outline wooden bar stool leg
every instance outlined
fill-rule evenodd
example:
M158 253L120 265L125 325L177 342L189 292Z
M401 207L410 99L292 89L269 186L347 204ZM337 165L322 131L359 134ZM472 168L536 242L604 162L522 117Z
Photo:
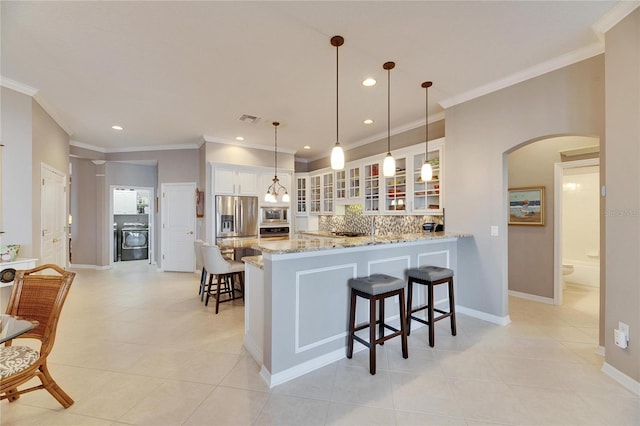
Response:
M453 280L452 278L449 282L449 310L451 314L451 331L453 336L456 336L456 319L455 312L454 291Z
M406 318L407 326L407 336L409 336L411 331L411 326L412 304L412 297L413 279L411 277L408 279L408 283L407 306Z
M350 291L351 295L350 308L349 331L348 345L347 358L351 359L353 354L354 338L353 338L355 331L355 319L356 313L355 315L356 303L356 295L353 289Z
M221 287L221 280L223 280L226 278L221 274L220 273L217 277L217 290L216 299L215 314L218 314L219 310L220 297Z
M376 372L376 308L376 299L372 296L369 300L370 310L369 335L370 365L370 374L374 375Z
M399 296L400 321L400 325L402 334L401 338L402 340L402 350L403 358L408 358L408 351L407 338L408 332L406 323L405 319L406 317L406 313L404 295L404 290L401 290Z
M427 285L428 289L428 306L427 310L428 312L429 334L429 346L434 347L435 336L434 311L434 286L430 283Z
M379 310L379 337L381 340L384 336L385 320L385 308L384 304L385 302L385 298L380 298L379 300L378 298ZM384 341L383 340L380 344L380 345L384 345Z

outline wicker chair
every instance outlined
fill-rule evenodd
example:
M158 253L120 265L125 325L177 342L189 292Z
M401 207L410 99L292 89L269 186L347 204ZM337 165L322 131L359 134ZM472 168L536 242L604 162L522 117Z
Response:
M75 277L75 273L64 270L56 265L48 264L24 271L17 271L11 295L5 313L40 322L38 326L19 337L37 339L41 341L40 352L26 346L12 346L12 340L6 342L4 347L0 347L0 399L7 399L11 402L19 398L20 394L44 388L66 409L75 402L56 383L49 373L47 366L47 358L53 347L60 313L71 285ZM34 377L38 377L43 384L22 390L16 388ZM48 269L53 269L57 275L39 274Z

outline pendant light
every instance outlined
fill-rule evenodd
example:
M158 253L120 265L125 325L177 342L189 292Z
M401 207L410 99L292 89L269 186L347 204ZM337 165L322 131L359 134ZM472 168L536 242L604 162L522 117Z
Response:
M282 202L288 203L290 199L287 189L282 185L281 185L277 176L277 129L280 124L279 122L273 122L274 130L275 134L274 151L274 177L272 180L273 183L268 187L264 198L265 202L274 202L274 203L278 201L278 197L281 191L285 191L282 197Z
M344 167L344 152L339 142L339 101L338 93L339 95L338 60L338 54L339 46L344 45L344 37L337 35L331 38L331 45L336 47L336 142L331 153L331 168L334 170L342 170Z
M391 154L390 149L390 70L395 67L395 62L387 62L383 64L383 69L387 70L388 90L387 96L388 100L387 104L388 114L388 133L387 137L388 147L388 151L383 163L383 175L386 177L391 177L395 176L396 168L395 160Z
M421 171L421 180L424 182L431 181L433 174L432 166L428 160L428 102L428 88L432 86L432 82L428 81L422 83L420 87L425 88L425 116L426 120L425 125L425 160L422 166Z

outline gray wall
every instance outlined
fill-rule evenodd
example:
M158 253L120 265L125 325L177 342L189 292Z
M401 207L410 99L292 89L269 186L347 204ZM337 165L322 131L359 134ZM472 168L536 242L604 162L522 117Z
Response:
M72 172L70 190L70 213L73 219L71 227L72 249L72 256L71 263L78 265L97 265L97 228L97 210L98 204L97 193L96 166L90 160L75 158L71 158Z
M474 239L462 239L460 247L459 283L463 283L458 294L458 303L466 307L501 317L508 316L507 286L508 282L508 239L506 199L507 191L507 153L531 141L546 137L571 134L604 137L604 54L595 57L450 108L446 112L446 158L445 178L447 183L446 222L449 229L473 233ZM490 237L490 226L499 226L500 236Z
M521 226L513 225L508 227L508 280L509 290L550 298L554 298L554 195L554 164L562 161L560 151L570 149L598 145L598 140L594 138L567 136L541 140L520 148L508 155L508 187L545 186L544 226Z
M2 123L1 136L4 145L2 175L3 188L2 197L4 244L21 244L21 250L19 256L41 258L40 238L41 220L41 164L46 164L68 175L69 153L69 136L44 110L32 97L1 87L2 110L0 119Z
M32 99L32 142L33 146L32 167L33 178L32 195L33 202L32 233L32 243L38 258L42 258L40 245L41 217L40 213L41 209L41 165L46 164L66 175L68 189L69 166L69 135L49 115L36 101ZM65 194L66 211L69 212L69 190Z
M2 238L3 244L21 244L20 257L38 257L39 245L33 247L33 241L32 220L33 216L33 199L29 195L33 193L32 158L32 98L28 96L6 88L1 87L1 142L5 145L3 149L2 170L2 205L3 229L5 233Z
M606 132L607 136L606 159L606 201L607 205L606 224L606 295L605 334L606 362L636 381L640 380L640 181L640 8L636 10L606 34L606 107L607 115ZM630 325L630 346L624 350L614 346L613 331L618 325L618 320Z

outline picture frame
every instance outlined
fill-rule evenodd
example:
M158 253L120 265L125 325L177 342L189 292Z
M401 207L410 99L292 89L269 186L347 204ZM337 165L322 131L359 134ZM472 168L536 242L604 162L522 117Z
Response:
M534 186L530 187L508 188L508 225L544 226L544 198L545 186Z
M203 218L204 216L204 195L205 197L204 191L200 191L196 189L196 217L199 218Z

